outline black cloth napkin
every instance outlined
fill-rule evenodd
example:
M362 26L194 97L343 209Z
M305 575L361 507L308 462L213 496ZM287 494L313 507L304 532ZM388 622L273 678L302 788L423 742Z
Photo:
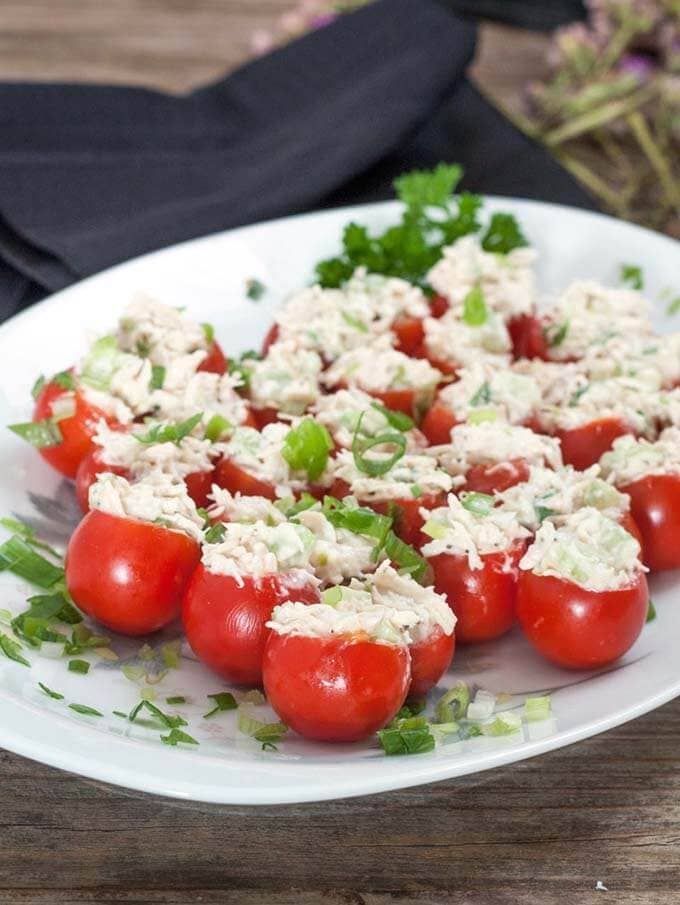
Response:
M526 196L588 207L593 205L576 183L545 151L521 134L480 95L464 76L475 49L475 26L434 0L381 0L236 71L221 81L181 98L146 89L77 85L7 84L0 86L0 317L6 317L40 297L122 260L182 240L242 224L316 207L389 197L392 178L407 168L432 166L441 160L463 163L465 189Z

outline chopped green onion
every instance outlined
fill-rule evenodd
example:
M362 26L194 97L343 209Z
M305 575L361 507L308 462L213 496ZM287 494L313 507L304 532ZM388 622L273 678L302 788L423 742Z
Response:
M485 251L500 254L507 254L516 248L526 246L528 243L519 226L515 217L511 214L494 213L487 230L481 240L481 246Z
M27 667L31 666L30 662L22 656L20 652L22 648L19 643L3 633L0 633L0 650L7 658Z
M204 719L210 718L217 713L237 709L238 705L233 695L229 692L219 692L221 693L209 694L206 696L213 701L214 701L215 705L209 712L203 715Z
M293 471L305 471L311 481L317 480L326 468L329 457L329 453L333 448L333 441L327 429L312 418L307 417L302 420L297 427L291 429L286 436L281 451L281 455Z
M536 504L534 508L537 520L541 525L545 519L554 515L555 515L555 511L547 507Z
M8 426L11 431L36 448L47 448L59 445L63 440L61 431L56 423L51 418L39 421L13 424Z
M461 493L460 498L462 504L465 509L475 515L481 517L489 515L494 506L494 497L488 494L477 492Z
M656 619L657 615L656 609L653 601L649 598L648 605L648 609L646 619L646 623L652 622Z
M323 591L321 595L321 599L324 604L331 606L336 606L343 598L343 589L339 586L333 586Z
M423 526L422 531L425 535L435 540L441 540L445 538L448 532L448 529L446 525L434 519L429 519Z
M220 543L223 539L226 532L226 526L220 522L209 527L204 534L204 542L210 544Z
M412 726L404 725L400 727L386 728L378 732L378 740L386 755L390 756L419 754L432 751L435 747L435 739L426 722L422 721L426 724ZM411 721L400 721L405 724Z
M364 322L345 311L340 311L341 315L344 321L351 327L363 333L368 333L368 328Z
M371 407L380 412L385 418L390 426L401 432L407 432L413 429L415 425L414 421L410 416L405 413L391 409L376 401L372 401Z
M170 442L178 445L183 439L189 435L200 422L204 413L198 413L193 416L180 423L170 423L154 425L145 435L137 434L133 434L136 440L143 444L153 444Z
M485 380L470 399L469 404L474 407L484 404L489 404L491 400L491 388L489 382Z
M674 315L680 313L680 296L677 296L668 303L666 310L667 315Z
M40 540L36 537L34 529L28 525L18 520L11 518L0 518L0 524L14 534L20 535L30 546L47 551L56 558L61 560L62 556L59 552L46 543Z
M0 546L0 571L7 570L20 577L44 589L52 588L57 582L63 580L64 574L63 569L59 568L32 549L26 541L18 535L13 535L10 539Z
M186 698L183 696L171 696L165 698L167 705L181 705L186 703Z
M246 294L249 299L257 301L265 294L266 288L264 284L255 278L251 278L246 281Z
M620 267L620 280L635 290L641 290L644 285L644 280L642 268L638 265L622 264Z
M462 320L469 326L477 327L485 324L489 316L488 310L483 292L479 285L475 285L466 295L463 302L463 307Z
M69 371L62 371L57 373L52 377L50 382L55 383L60 387L66 390L73 391L76 389L76 383L72 373Z
M513 712L508 712L497 715L491 723L481 725L481 733L485 736L496 737L508 735L515 733L521 728L521 717L517 714Z
M410 487L411 494L414 499L418 499L422 496L424 492L422 488L419 485L415 484Z
M44 375L40 375L35 382L32 387L31 392L32 397L35 401L39 397L47 382Z
M275 744L288 732L288 728L283 722L266 723L255 718L248 713L243 708L239 708L238 715L238 728L240 732L262 743Z
M551 713L551 699L548 694L543 696L530 696L525 699L524 709L527 721L532 722L547 719Z
M101 717L104 715L97 710L89 706L75 703L68 704L68 708L80 714L90 716Z
M120 718L127 720L128 718L128 714L124 712L115 710L114 711L113 709L112 714Z
M93 344L83 366L81 376L82 381L97 390L105 391L109 389L111 378L118 367L121 355L115 336L103 336Z
M498 412L493 409L478 409L468 414L467 423L476 425L487 422L492 422L498 420Z
M324 498L323 509L324 514L334 527L342 528L356 534L376 539L377 545L374 554L376 559L386 540L392 525L392 518L376 513L372 510L362 507L351 508L329 496Z
M465 717L470 700L470 693L468 685L463 682L459 682L441 696L435 707L435 722L443 724L454 722Z
M47 686L41 682L38 682L38 685L45 695L55 700L64 700L64 695L54 691Z
M554 348L560 346L565 340L569 330L570 324L569 320L567 320L560 325L550 325L544 329L544 335L549 346L549 347Z
M221 415L215 414L210 419L205 427L204 438L212 442L216 442L227 432L232 429L233 426L230 421Z
M181 640L179 640L168 642L161 647L161 655L165 666L171 669L179 668L181 661Z
M168 735L161 735L160 738L164 745L165 744L174 747L181 743L195 745L199 745L199 742L187 733L177 728L172 728Z
M162 389L165 381L166 373L166 369L163 365L154 364L152 367L152 374L150 382L150 390L158 390Z
M215 328L211 323L205 322L201 324L207 344L210 345L214 342L215 336Z
M65 654L70 655L75 655L87 650L102 648L107 646L109 642L108 637L95 635L88 627L81 623L74 627L70 641L65 645L64 650ZM121 669L125 675L125 666Z
M426 560L418 554L414 547L407 544L390 531L387 536L383 549L385 556L398 566L400 572L410 574L416 581L420 581L424 576L428 565Z
M357 424L352 443L352 452L356 468L363 473L373 477L383 476L405 455L407 443L402 433L395 433L387 432L370 437L361 435L360 430L363 417L363 412ZM375 447L383 445L392 445L396 447L396 452L384 459L367 458L366 453Z
M296 503L291 496L287 502L283 500L278 501L275 505L282 510L288 519L292 519L298 514L311 508L318 503L317 499L307 492L304 492Z
M251 350L242 354L239 359L235 359L229 358L228 363L228 368L229 374L237 375L245 389L250 385L251 369L244 363L249 360L258 360L262 357L256 352Z
M155 705L149 700L145 698L138 703L129 714L129 722L134 722L143 708L160 722L165 727L171 729L187 725L187 722L180 715L168 715L164 713Z
M69 661L68 666L68 671L76 673L85 675L89 673L90 667L90 662L80 659L74 659Z

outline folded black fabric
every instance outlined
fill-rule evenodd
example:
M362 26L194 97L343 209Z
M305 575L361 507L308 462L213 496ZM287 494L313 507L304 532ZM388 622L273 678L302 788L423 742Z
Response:
M465 187L479 191L520 195L591 206L583 191L543 150L527 139L490 106L463 76L475 49L475 25L452 14L436 0L381 0L231 74L225 80L181 98L143 89L74 85L0 85L0 313L5 317L39 297L119 261L174 242L253 221L326 205L388 197L392 178L404 169L430 166L441 160L461 162L466 167Z
M453 11L466 16L489 19L529 29L542 30L549 30L573 21L585 18L586 10L582 0L438 0Z

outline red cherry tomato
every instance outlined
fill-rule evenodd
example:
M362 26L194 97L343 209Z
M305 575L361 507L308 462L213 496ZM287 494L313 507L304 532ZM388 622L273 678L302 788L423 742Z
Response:
M449 407L440 401L436 401L427 412L420 426L420 429L431 445L439 445L449 443L451 439L450 434L451 429L459 422L454 413Z
M206 356L197 369L198 371L214 373L220 375L226 373L228 366L227 360L220 345L217 341L213 341L208 348Z
M542 576L526 571L521 573L518 584L517 613L521 627L532 645L548 659L560 666L579 669L597 668L615 661L631 647L641 632L646 620L648 605L648 591L646 579L643 573L628 587L609 591L593 591L553 576Z
M272 631L266 643L263 661L263 680L268 701L282 721L306 738L331 742L352 742L369 737L392 720L403 704L410 685L410 655L406 647L378 643L361 637L340 637L322 638L276 634Z
M618 521L621 526L639 542L641 550L640 558L644 563L644 542L642 534L631 512L625 512L619 517ZM680 558L677 563L680 565Z
M182 595L200 559L199 545L190 537L163 527L116 516L93 509L81 521L71 538L67 549L65 572L68 591L79 608L110 629L128 635L140 635L156 631L173 621L180 613Z
M516 544L506 552L481 554L483 565L481 569L471 569L466 556L460 555L440 554L428 558L433 570L435 591L445 595L457 618L456 629L456 640L461 643L478 643L499 637L511 628L515 620L518 573L518 564L524 553L526 545L522 542Z
M411 658L411 684L408 696L421 697L428 693L439 681L448 669L453 658L455 647L455 634L447 635L437 625L428 638L412 643L409 647Z
M560 439L564 463L572 465L579 470L584 470L598 462L602 455L612 447L614 440L623 435L632 433L631 429L620 419L610 417L596 420L580 427L568 430L556 431L555 435Z
M190 473L183 479L186 486L187 492L198 508L207 508L211 502L208 497L211 492L215 473L213 468L212 470Z
M265 642L270 632L266 627L274 606L291 599L305 603L319 602L319 594L313 583L303 584L296 576L275 574L256 579L244 577L242 587L230 576L211 573L199 564L185 593L182 606L182 615L185 632L192 649L204 664L226 680L239 684L256 686L262 683L262 658Z
M431 298L429 303L432 317L437 319L442 317L450 308L449 300L444 296L440 294L434 294Z
M680 476L672 473L667 475L649 475L620 488L622 492L629 494L631 498L631 513L642 539L643 562L654 572L680 568Z
M111 419L102 411L88 402L80 391L70 391L53 382L49 382L43 388L36 401L33 416L35 422L52 418L52 405L61 397L71 393L75 398L75 412L73 416L59 420L58 424L63 440L57 445L39 449L40 455L54 468L68 478L75 478L79 464L93 448L92 438L96 431L98 420L103 419L112 424Z
M421 357L425 357L433 367L440 371L444 376L453 377L457 376L460 365L458 363L447 359L441 359L428 353L427 348L424 344L422 348L423 353Z
M410 356L413 355L423 342L424 334L423 322L422 318L415 317L408 315L401 315L395 321L392 326L392 331L395 335L396 339L395 347L400 351Z
M262 357L266 356L269 349L278 340L280 331L278 324L274 323L268 331L263 341L262 348Z
M120 466L113 466L102 461L100 448L96 447L81 461L76 474L75 483L76 498L83 513L87 513L89 509L89 489L96 480L98 475L102 473L111 473L125 477L129 477L128 469Z
M527 358L537 358L545 360L549 360L548 347L540 320L532 315L524 314L512 318L508 324L508 329L512 342L514 359Z
M488 494L492 494L501 492L520 483L527 481L530 475L529 464L523 459L513 459L508 462L504 462L487 465L476 465L469 469L465 476L466 480L464 490Z
M220 460L215 469L214 478L216 484L234 494L239 493L250 496L262 496L272 501L276 501L277 497L275 488L271 483L261 480L236 464L230 459L225 457Z
M383 405L392 410L402 412L417 420L418 416L417 405L419 401L415 390L411 389L402 389L398 390L374 391L366 391L373 397L379 400Z
M250 412L255 426L258 430L262 430L267 424L278 422L280 419L278 410L272 407L258 408L253 407Z
M393 529L396 533L405 543L416 546L422 541L421 530L424 522L420 512L421 507L430 510L446 505L446 492L425 494L417 499L412 498L395 499L387 501L357 500L361 505L369 508L380 514L393 515L395 519ZM351 495L351 488L343 479L336 479L331 486L330 495L340 499Z

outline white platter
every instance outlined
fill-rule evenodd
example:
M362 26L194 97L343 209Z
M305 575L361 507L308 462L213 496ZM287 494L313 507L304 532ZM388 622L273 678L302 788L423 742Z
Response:
M257 743L237 733L233 712L205 721L206 694L223 690L221 682L188 657L157 686L160 706L167 695L184 694L193 703L179 709L189 722L187 730L201 742L198 748L164 746L158 729L126 722L112 715L113 710L129 711L139 699L139 688L120 673L120 665L96 659L88 677L67 672L66 662L31 654L31 669L0 657L0 744L11 751L92 778L163 795L214 803L257 804L313 801L372 793L465 775L543 753L603 731L645 713L680 694L676 647L680 634L680 575L670 574L650 583L658 614L623 661L601 674L564 672L543 662L517 632L490 645L458 651L447 683L463 679L498 693L512 694L507 707L519 707L527 693L553 689L553 720L527 725L513 736L446 743L429 755L386 758L374 745L321 746L289 736L276 751L260 751ZM107 331L133 293L144 290L214 325L227 354L258 346L282 297L310 281L314 261L336 252L342 227L352 218L378 228L396 218L396 204L382 204L294 217L219 234L154 253L104 272L56 295L0 327L0 421L4 424L28 418L31 385L39 372L52 373L70 365L84 351L86 337ZM679 244L653 233L600 215L547 204L507 199L488 199L487 209L515 212L539 256L539 282L544 291L559 290L577 276L615 284L621 262L643 265L648 297L660 300L669 289L678 290ZM57 542L64 543L75 508L72 492L27 446L7 431L0 432L0 512L31 520ZM18 580L0 575L0 607L19 612L25 608L26 590ZM270 289L257 304L246 299L245 284L254 277ZM115 638L113 645L123 661L134 663L138 644ZM80 716L64 706L70 701L93 706L106 714L103 718ZM659 300L656 327L661 333L680 326L664 315L665 304ZM65 702L54 701L39 691L38 681L65 694ZM179 626L163 638L179 637Z

